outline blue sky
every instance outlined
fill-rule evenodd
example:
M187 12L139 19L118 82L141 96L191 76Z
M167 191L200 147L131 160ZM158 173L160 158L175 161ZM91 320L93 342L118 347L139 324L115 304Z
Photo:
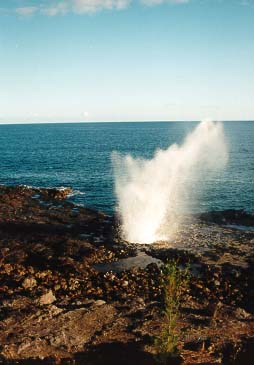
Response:
M254 0L86 0L0 0L0 122L86 121L195 120L205 119L228 120L254 120Z

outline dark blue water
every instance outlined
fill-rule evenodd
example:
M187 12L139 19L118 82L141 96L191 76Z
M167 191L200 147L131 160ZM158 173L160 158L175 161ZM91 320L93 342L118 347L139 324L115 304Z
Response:
M110 155L114 150L150 159L157 148L166 148L173 143L180 143L186 134L198 124L194 122L158 122L150 123L116 123L66 124L0 125L0 184L16 185L21 184L42 187L51 187L70 186L78 192L72 198L75 202L111 213L115 205L115 199L113 191L113 182ZM203 193L193 207L194 211L207 211L213 209L243 208L249 211L254 211L254 122L225 122L224 125L226 138L229 146L229 162L225 170L207 179L205 183L196 181L196 189L202 189Z

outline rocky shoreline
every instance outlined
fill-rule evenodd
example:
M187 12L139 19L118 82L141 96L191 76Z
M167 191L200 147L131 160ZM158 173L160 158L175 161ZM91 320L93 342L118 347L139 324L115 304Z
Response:
M88 364L155 365L153 339L161 330L164 320L161 310L162 297L161 276L161 265L170 259L176 259L180 266L190 265L190 284L184 295L177 326L180 355L169 363L181 362L185 364L250 364L254 355L254 235L254 216L243 211L211 212L187 219L178 237L173 242L162 242L151 245L137 245L124 242L119 238L116 220L112 217L74 204L66 199L71 189L38 189L19 186L15 187L0 186L0 364Z

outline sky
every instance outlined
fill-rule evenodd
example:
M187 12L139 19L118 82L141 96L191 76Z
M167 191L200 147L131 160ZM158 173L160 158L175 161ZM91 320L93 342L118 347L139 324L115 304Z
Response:
M216 120L254 120L254 0L0 0L0 123L27 122L126 121L162 121L211 119Z

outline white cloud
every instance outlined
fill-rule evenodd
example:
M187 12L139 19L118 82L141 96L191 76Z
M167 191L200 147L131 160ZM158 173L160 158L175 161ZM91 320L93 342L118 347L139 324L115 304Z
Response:
M37 12L38 13L49 16L63 15L67 13L86 14L92 14L100 11L107 10L121 10L125 9L130 5L133 0L53 0L50 5L45 5L45 3L41 2L36 6L19 7L15 9L15 12L23 16L28 16L32 15ZM172 4L180 4L189 2L191 0L139 0L140 3L146 6L153 6L160 5L165 3Z
M84 118L88 118L89 116L89 112L88 111L84 111L82 114L82 115Z
M16 13L23 16L30 16L34 14L34 13L38 11L38 8L35 6L27 6L25 7L19 7L15 9Z
M37 6L22 7L14 9L17 14L25 16L34 14L36 12L49 16L63 15L67 13L86 14L90 14L105 10L120 10L124 9L128 7L132 0L54 0L51 5L47 6L41 3Z
M72 3L72 8L74 12L82 14L85 13L94 13L98 11L105 10L113 10L111 9L121 10L127 8L131 1L132 0L73 0Z
M61 1L53 3L51 6L45 7L41 7L41 13L49 16L53 16L58 15L58 14L63 15L70 11L71 11L70 2L71 1Z
M165 3L172 4L182 4L187 3L191 0L140 0L142 4L146 5L147 6L153 6L160 5Z

